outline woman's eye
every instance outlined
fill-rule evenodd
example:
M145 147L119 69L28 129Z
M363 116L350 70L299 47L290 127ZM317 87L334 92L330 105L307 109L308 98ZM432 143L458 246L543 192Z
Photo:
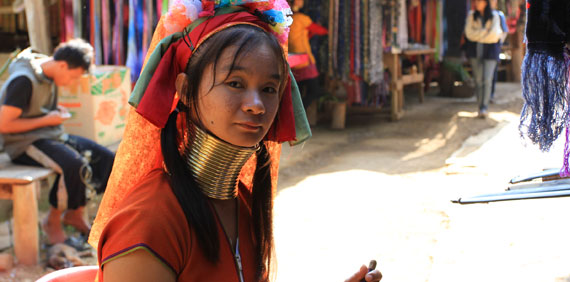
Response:
M273 87L267 87L263 89L265 91L263 92L274 94L272 93L277 93L277 89Z
M242 88L242 84L239 82L235 81L231 81L227 83L227 85L233 88Z

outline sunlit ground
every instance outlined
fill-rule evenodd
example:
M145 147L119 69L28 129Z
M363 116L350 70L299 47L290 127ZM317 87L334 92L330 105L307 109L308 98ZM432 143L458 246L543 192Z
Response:
M346 159L339 157L329 164L336 172L318 173L305 179L293 186L281 188L275 203L275 237L279 264L277 281L342 281L370 259L378 259L378 267L384 275L383 281L570 281L570 226L567 218L570 213L570 198L531 200L469 205L452 204L450 200L471 195L503 191L511 177L561 166L564 137L560 138L549 153L542 153L534 147L524 147L518 133L518 115L508 112L492 112L490 118L498 122L498 126L470 138L446 162L444 167L430 171L390 175L374 171L350 168L338 169ZM456 129L451 126L448 132L421 141L416 150L405 155L401 161L417 158L441 148ZM476 112L458 112L457 117L474 117Z

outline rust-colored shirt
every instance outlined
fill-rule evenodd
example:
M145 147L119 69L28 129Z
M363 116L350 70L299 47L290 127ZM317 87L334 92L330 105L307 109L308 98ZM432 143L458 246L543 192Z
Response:
M98 257L100 268L97 281L103 281L103 272L105 263L122 256L141 249L148 251L175 273L178 281L190 282L195 281L239 281L237 268L231 248L225 237L224 231L217 221L220 249L219 262L215 265L207 261L197 243L197 238L195 234L189 227L184 213L171 189L167 176L163 171L158 169L149 173L137 186L133 191L124 198L116 209L115 213L103 230L98 247ZM244 281L254 281L255 271L255 254L251 224L251 193L241 184L238 199L239 205L239 219L238 223L239 245L239 250L242 260Z

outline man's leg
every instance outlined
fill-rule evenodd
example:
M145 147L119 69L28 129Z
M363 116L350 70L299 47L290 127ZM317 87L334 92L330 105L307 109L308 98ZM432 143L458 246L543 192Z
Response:
M15 163L33 165L37 165L51 168L59 174L58 179L50 191L49 200L52 208L43 224L44 229L48 236L49 243L57 243L62 241L65 237L61 225L61 214L66 208L74 210L84 206L86 202L85 195L85 186L82 180L81 170L85 165L83 158L76 150L58 140L42 139L36 141L27 149L25 153L14 160ZM88 224L83 221L83 223L73 225L81 232L89 232Z
M89 163L83 166L80 171L81 176L85 185L85 189L90 185L97 193L101 193L105 191L107 183L114 161L114 153L93 141L79 136L69 135L69 139L65 143L72 147L84 157L89 159ZM83 233L87 234L90 229L90 224L85 221L85 217L84 204L79 207L74 209L68 209L63 218L64 225L65 224L71 225ZM92 177L89 178L89 173Z
M92 171L93 176L90 183L98 194L104 192L113 166L115 154L103 146L89 139L73 135L69 135L69 140L65 143L72 147L81 154L85 156L86 152L89 151L91 156L90 155L89 165Z

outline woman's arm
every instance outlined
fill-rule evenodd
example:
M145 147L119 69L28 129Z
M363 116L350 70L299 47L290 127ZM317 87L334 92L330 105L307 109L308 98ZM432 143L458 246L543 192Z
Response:
M155 281L174 282L176 281L176 277L175 273L157 258L145 250L138 250L134 252L120 257L105 263L102 268L103 270L103 280L106 282L123 282L134 281L147 282Z

